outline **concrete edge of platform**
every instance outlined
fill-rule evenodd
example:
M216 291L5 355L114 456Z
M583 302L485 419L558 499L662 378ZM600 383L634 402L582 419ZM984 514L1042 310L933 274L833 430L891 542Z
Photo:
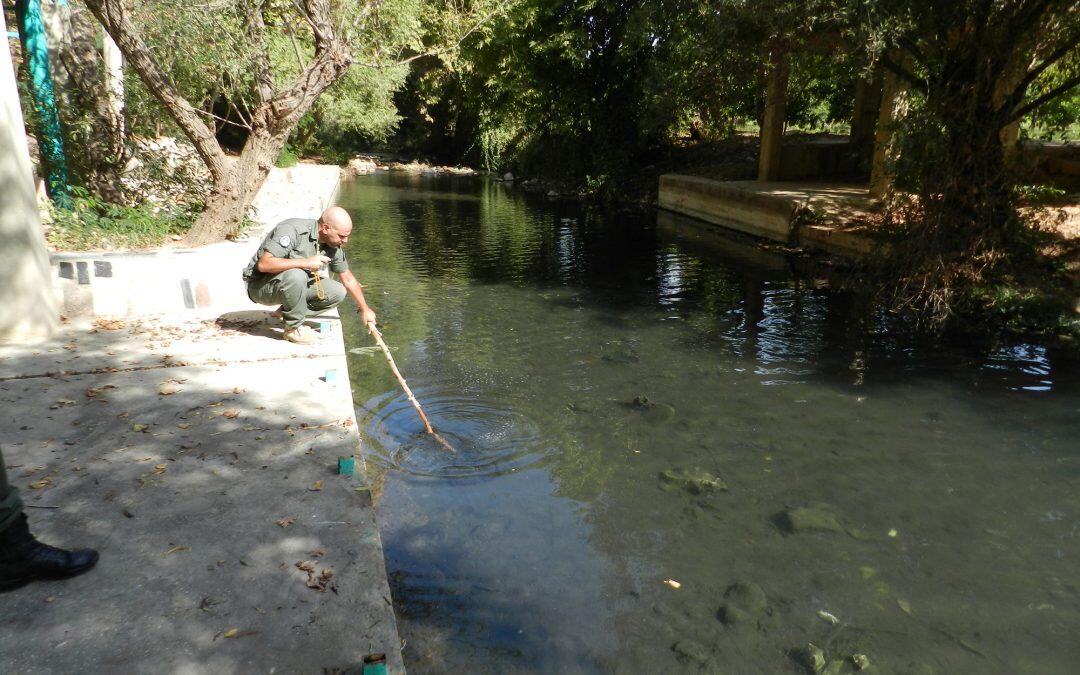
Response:
M253 208L258 225L243 240L219 242L198 248L167 247L144 251L115 251L55 252L50 255L52 286L63 315L69 319L90 318L97 316L143 316L180 313L247 302L240 271L260 239L280 220L290 217L315 217L335 200L340 184L341 169L335 165L301 164L287 169L273 169L256 198ZM302 199L281 199L281 193L301 195Z
M827 222L803 224L799 223L799 215L804 209L812 208L817 197L802 198L788 194L768 194L747 189L747 181L718 181L699 177L676 174L666 174L660 177L658 204L661 209L684 215L751 236L768 239L844 257L863 257L879 249L882 244L864 233L846 231ZM842 204L846 201L855 202L841 197L836 200Z

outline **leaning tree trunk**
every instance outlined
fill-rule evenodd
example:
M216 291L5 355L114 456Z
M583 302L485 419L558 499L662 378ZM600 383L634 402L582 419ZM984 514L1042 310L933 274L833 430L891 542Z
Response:
M288 138L288 133L273 136L257 128L249 137L239 158L235 160L222 180L214 182L210 195L197 221L184 240L185 245L198 246L217 241L240 230L256 196L261 188Z
M298 0L296 6L311 29L315 44L315 56L292 83L280 91L274 91L269 56L264 49L255 63L255 81L259 102L252 116L249 137L239 158L234 160L226 156L212 131L200 117L200 111L183 97L157 62L127 14L124 0L83 0L114 40L130 65L192 143L211 174L212 188L205 210L185 239L187 245L197 245L219 240L236 231L294 127L325 90L346 73L352 61L348 45L336 35L330 16L330 2L326 0ZM249 31L253 40L263 42L264 28L262 3L249 5Z

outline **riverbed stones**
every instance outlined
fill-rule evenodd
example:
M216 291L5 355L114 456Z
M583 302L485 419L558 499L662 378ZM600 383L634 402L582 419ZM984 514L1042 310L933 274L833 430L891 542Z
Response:
M778 516L778 522L783 529L792 534L820 532L844 533L845 529L838 520L833 507L827 504L818 503L789 509Z
M659 477L663 485L679 488L695 495L709 494L720 491L725 491L729 488L722 479L698 467L690 467L688 468L674 468L660 472Z

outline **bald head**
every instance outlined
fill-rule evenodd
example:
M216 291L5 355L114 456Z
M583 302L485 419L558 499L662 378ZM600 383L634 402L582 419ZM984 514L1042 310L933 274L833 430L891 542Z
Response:
M319 241L332 247L337 247L345 245L352 230L352 219L346 210L338 206L331 206L322 213L318 221Z

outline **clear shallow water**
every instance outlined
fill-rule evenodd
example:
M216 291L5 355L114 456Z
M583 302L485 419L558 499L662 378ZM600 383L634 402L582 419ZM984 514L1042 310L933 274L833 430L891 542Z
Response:
M797 264L673 215L606 215L524 196L483 180L378 174L343 185L339 200L357 224L349 256L405 376L437 428L459 451L451 456L430 440L371 342L352 324L350 375L370 468L375 475L387 565L410 672L802 672L791 652L814 642L832 659L863 653L883 672L1074 673L1080 653L1080 366L1039 344L969 345L954 349L920 347L877 326L860 324L857 299L832 292ZM767 605L742 622L717 618L728 588L737 583L760 585ZM826 503L842 531L788 533L781 514L793 507ZM662 471L700 468L725 482L728 490L696 493L660 479Z

